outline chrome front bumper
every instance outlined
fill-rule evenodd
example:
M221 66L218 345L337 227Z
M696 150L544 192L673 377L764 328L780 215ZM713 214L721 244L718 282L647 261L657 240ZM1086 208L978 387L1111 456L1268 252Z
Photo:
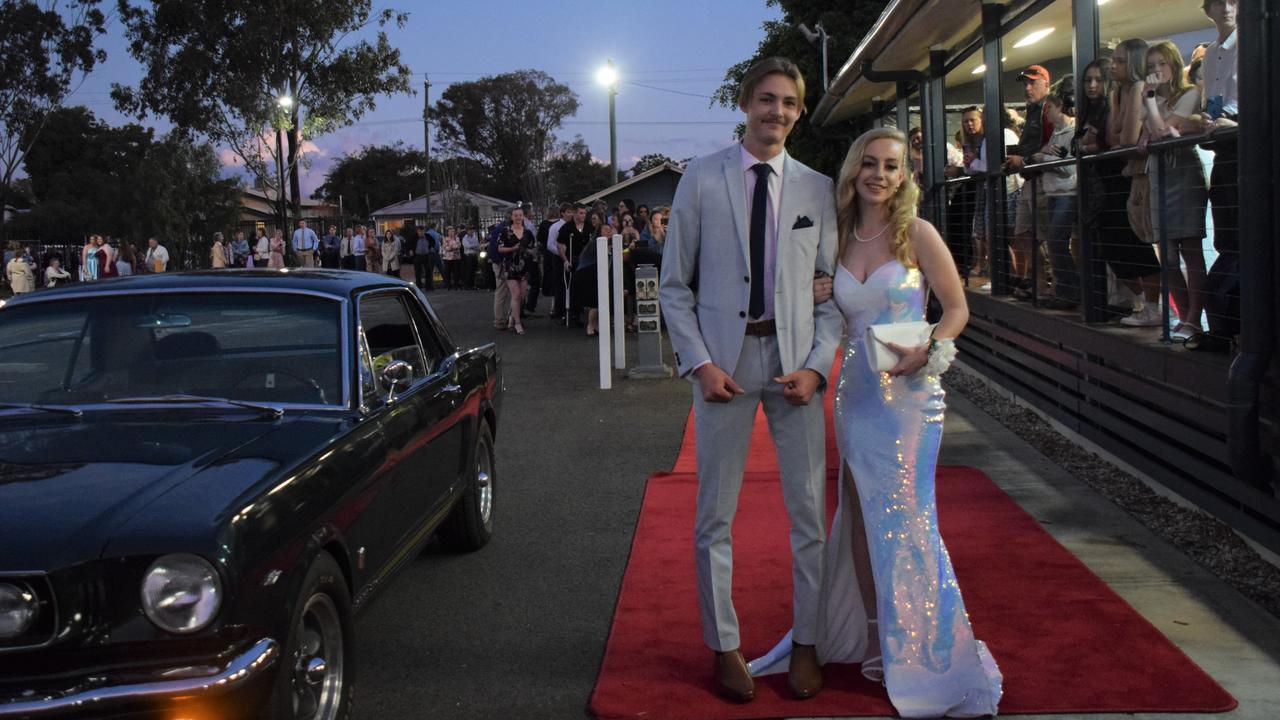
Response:
M168 680L100 685L81 690L73 690L61 695L20 697L6 701L0 699L0 718L43 718L72 713L81 714L104 713L123 705L176 698L187 700L198 700L227 693L247 684L258 677L275 663L281 653L278 642L264 637L243 653L230 660L221 671L214 674Z

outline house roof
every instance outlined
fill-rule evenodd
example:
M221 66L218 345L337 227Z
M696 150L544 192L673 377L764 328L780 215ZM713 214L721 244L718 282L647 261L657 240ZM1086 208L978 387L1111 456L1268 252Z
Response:
M683 176L684 169L673 163L665 162L663 164L655 166L633 177L611 186L579 200L583 204L589 204L620 190L667 170L673 171Z
M248 188L242 188L242 193L245 200L256 200L261 202L272 203L276 203L276 195L274 191L268 191L250 187ZM299 207L328 207L330 204L322 200L313 199L308 197L304 197L299 200Z
M444 210L445 197L446 193L452 193L462 197L465 201L478 208L493 208L505 210L515 207L518 203L464 190L451 190L431 192L431 214L442 214ZM426 206L423 195L395 203L373 211L370 216L401 215L405 216L426 215Z

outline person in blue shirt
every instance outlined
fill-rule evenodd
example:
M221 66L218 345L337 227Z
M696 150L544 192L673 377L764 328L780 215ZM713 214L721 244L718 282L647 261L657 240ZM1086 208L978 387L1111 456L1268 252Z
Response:
M316 267L316 252L319 246L319 240L315 232L307 227L306 219L299 219L298 227L293 234L292 243L292 248L300 266L305 268Z
M337 227L334 225L329 225L328 232L322 239L320 263L322 267L329 268L338 268L340 255L341 242L341 238L337 233Z

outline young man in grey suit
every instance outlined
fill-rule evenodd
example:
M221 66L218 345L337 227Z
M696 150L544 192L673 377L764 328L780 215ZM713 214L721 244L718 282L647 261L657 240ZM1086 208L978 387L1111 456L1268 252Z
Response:
M786 58L769 58L754 65L743 78L738 106L746 113L746 132L740 145L691 161L679 184L673 204L662 270L660 300L681 375L693 379L699 486L695 533L695 552L704 640L715 652L714 673L718 692L742 703L754 699L754 685L741 654L738 622L730 594L733 564L731 531L756 408L763 405L778 455L793 558L793 641L788 685L797 698L811 697L823 687L815 646L825 535L824 488L826 478L824 409L821 396L842 332L842 319L834 303L814 304L813 285L816 272L832 275L838 249L833 181L787 156L784 140L803 112L804 79L796 65Z

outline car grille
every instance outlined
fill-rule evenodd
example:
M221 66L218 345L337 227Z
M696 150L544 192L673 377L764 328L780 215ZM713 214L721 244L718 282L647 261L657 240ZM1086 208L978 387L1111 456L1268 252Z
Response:
M49 644L53 639L58 626L58 610L55 594L47 577L43 575L8 575L0 574L0 582L13 583L30 589L37 598L39 605L39 612L32 626L23 634L12 638L0 639L0 653L10 650L39 647Z

